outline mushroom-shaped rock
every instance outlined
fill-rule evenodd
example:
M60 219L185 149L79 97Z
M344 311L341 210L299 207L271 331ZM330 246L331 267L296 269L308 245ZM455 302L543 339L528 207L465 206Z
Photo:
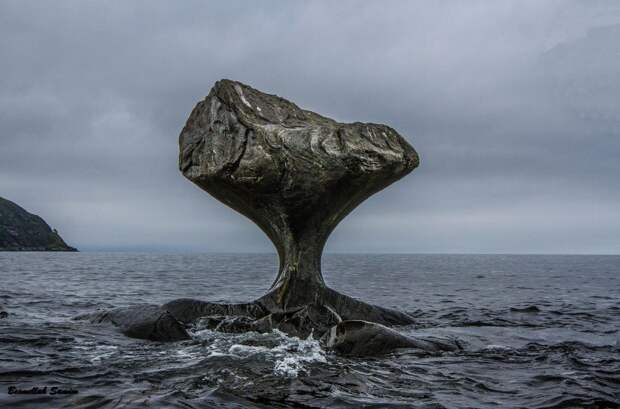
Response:
M207 97L196 105L179 137L179 166L183 175L216 198L254 221L269 237L277 249L280 265L276 278L267 294L255 301L241 304L224 304L188 299L177 299L158 307L119 309L97 315L94 321L109 321L120 327L125 334L133 337L160 340L186 339L188 335L184 327L200 321L209 328L224 332L281 330L291 335L305 337L310 334L319 337L331 328L349 328L348 320L363 320L386 325L413 324L413 318L406 313L365 303L326 287L321 272L321 255L328 236L342 219L365 199L409 173L420 163L417 153L395 130L385 125L358 123L344 124L303 109L280 97L263 93L239 82L222 80L215 84ZM385 326L373 327L394 345L409 344Z
M366 198L409 173L419 164L418 154L395 130L385 125L358 123L344 124L298 107L293 103L274 95L266 94L236 81L222 80L217 82L205 100L196 105L181 133L179 165L183 175L219 200L251 219L266 233L276 247L280 261L279 271L269 294L259 300L267 309L283 311L313 303L321 303L328 295L321 272L321 254L328 236L342 219ZM404 316L390 310L387 314L397 316L392 321L410 321Z

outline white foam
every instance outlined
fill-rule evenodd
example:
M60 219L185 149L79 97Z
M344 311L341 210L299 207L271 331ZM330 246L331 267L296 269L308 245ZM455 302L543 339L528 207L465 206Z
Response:
M491 345L487 345L484 349L486 350L493 351L505 351L513 349L509 347L504 345L494 344L489 344Z
M228 356L238 359L244 359L255 356L266 362L273 362L273 374L280 377L293 378L308 372L308 365L315 362L322 363L327 363L325 354L318 341L311 335L306 339L301 339L297 337L291 337L276 329L270 333L262 334L254 332L247 332L239 334L226 334L205 329L196 331L192 335L197 339L208 342L207 351L202 350L202 357L207 352L207 357ZM278 342L275 346L247 345L248 340L258 341L262 339Z
M97 345L94 349L94 356L90 359L92 363L108 358L116 353L118 349L118 347L111 345ZM85 349L92 350L91 348L83 348Z
M234 344L228 350L229 354L244 357L252 355L263 352L269 351L269 349L265 347L259 346L255 346L239 344Z
M304 365L309 363L316 362L326 363L325 354L318 341L313 338L312 333L305 341L295 337L289 337L285 334L277 330L273 330L283 338L283 343L272 349L278 358L275 363L273 371L275 375L294 378L298 376L300 372L308 372Z

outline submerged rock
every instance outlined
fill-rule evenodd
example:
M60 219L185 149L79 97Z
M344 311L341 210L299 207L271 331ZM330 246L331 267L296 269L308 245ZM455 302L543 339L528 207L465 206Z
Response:
M524 313L530 313L534 314L542 312L541 311L539 307L535 305L529 305L531 306L521 307L511 307L510 310L511 312Z
M16 204L0 197L0 251L77 251L74 247L68 246L60 236L56 230L51 229L49 225L40 217L30 213Z

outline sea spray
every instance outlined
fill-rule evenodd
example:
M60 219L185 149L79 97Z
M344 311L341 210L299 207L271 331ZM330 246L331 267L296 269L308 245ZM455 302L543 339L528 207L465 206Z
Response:
M237 334L229 334L213 331L209 329L196 329L191 332L196 340L203 342L207 352L206 356L226 356L244 360L251 359L265 361L273 363L273 374L280 377L295 378L301 373L305 373L309 371L308 365L314 363L327 363L325 352L321 347L319 341L310 334L306 339L290 336L276 329L271 332L263 334L252 332Z

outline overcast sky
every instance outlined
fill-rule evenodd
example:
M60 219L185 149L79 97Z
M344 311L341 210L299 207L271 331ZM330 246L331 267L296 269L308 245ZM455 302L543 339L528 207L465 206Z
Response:
M222 251L274 251L259 228L184 179L177 167L178 135L195 103L206 96L216 79L231 78L284 97L305 108L339 120L387 123L401 133L419 152L422 164L412 174L369 199L342 222L326 245L330 252L620 253L620 2L614 1L328 1L323 2L87 1L1 1L0 6L0 195L45 218L71 244L83 250Z

